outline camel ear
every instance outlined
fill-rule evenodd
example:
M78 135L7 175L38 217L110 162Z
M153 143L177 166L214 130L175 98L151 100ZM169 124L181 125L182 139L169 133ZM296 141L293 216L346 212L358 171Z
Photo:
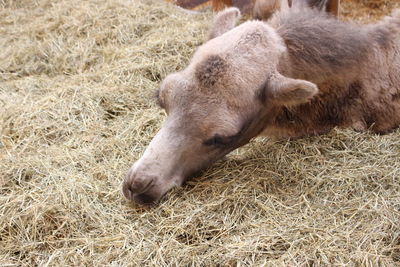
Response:
M212 25L209 31L208 37L208 41L214 38L219 36L235 27L236 23L240 18L241 16L240 11L238 8L232 7L224 10L218 13L215 17Z
M269 79L264 90L266 90L265 94L269 100L275 104L287 106L293 106L308 102L310 100L317 94L319 90L315 84L304 80L288 78L280 74L276 74Z

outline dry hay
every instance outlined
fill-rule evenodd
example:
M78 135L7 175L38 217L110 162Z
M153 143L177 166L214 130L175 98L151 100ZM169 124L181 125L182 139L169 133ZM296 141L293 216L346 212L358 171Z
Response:
M341 0L341 13L346 20L354 21L366 23L374 21L381 19L383 15L387 15L391 13L392 10L396 8L400 8L400 0Z
M272 142L265 139L258 139L214 165L203 176L188 182L183 188L175 189L155 208L142 208L127 202L120 193L121 182L131 163L139 157L159 127L165 115L155 106L152 95L160 80L168 73L182 68L194 50L202 42L211 13L193 15L161 2L114 0L69 1L32 0L19 1L3 0L0 15L0 236L0 266L47 266L156 265L279 265L377 265L392 266L400 264L400 131L382 136L345 130L336 130L327 135L294 141ZM379 17L399 4L381 0ZM344 2L344 8L361 3ZM351 9L344 14L350 19ZM363 17L372 20L367 12Z

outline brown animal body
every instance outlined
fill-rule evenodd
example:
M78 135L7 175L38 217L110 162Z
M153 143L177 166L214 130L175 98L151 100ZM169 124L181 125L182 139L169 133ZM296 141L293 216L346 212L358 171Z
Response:
M147 204L156 202L172 187L181 185L191 174L207 166L236 148L248 143L250 139L262 134L275 138L295 138L326 133L334 127L349 127L359 131L370 130L377 133L385 133L399 126L400 122L400 11L377 24L364 26L357 26L342 22L317 10L292 8L278 13L267 23L259 21L250 21L234 27L240 12L233 7L218 14L209 34L209 40L196 51L188 67L165 78L159 89L159 103L166 111L168 116L163 126L149 145L144 154L130 169L123 185L123 193L128 199Z
M257 19L264 20L268 20L273 14L281 9L292 7L296 8L297 7L306 6L320 10L331 14L335 16L339 15L340 0L255 0L253 11L253 17Z

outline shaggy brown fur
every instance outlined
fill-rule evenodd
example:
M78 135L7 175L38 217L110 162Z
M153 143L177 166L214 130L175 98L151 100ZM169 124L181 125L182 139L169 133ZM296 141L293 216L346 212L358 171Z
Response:
M288 48L288 52L284 57L280 67L282 73L294 78L308 80L317 84L320 91L319 95L310 103L291 108L282 107L282 111L277 117L273 126L289 132L283 136L300 136L313 134L324 133L336 126L352 127L357 130L365 130L369 128L378 133L385 133L398 126L400 122L400 102L398 97L400 93L400 71L398 67L400 60L399 52L400 26L400 19L396 16L387 19L379 24L366 27L354 26L327 17L310 10L299 12L291 12L281 17L274 22L278 32L283 39Z

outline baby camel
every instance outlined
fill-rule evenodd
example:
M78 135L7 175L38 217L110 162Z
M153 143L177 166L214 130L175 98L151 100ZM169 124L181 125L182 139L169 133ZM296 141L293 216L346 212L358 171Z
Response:
M376 24L360 26L342 22L323 12L308 8L292 8L278 11L267 23L259 21L249 21L234 27L240 15L237 8L229 8L217 15L211 28L208 41L198 48L188 66L182 71L171 74L164 79L158 92L159 104L166 110L168 117L142 156L130 169L123 184L123 193L128 199L147 204L156 202L172 187L181 185L185 179L195 172L206 167L231 151L248 143L250 139L262 134L277 138L293 138L326 133L335 127L349 127L361 132L368 129L377 133L385 133L399 126L400 122L400 11Z

